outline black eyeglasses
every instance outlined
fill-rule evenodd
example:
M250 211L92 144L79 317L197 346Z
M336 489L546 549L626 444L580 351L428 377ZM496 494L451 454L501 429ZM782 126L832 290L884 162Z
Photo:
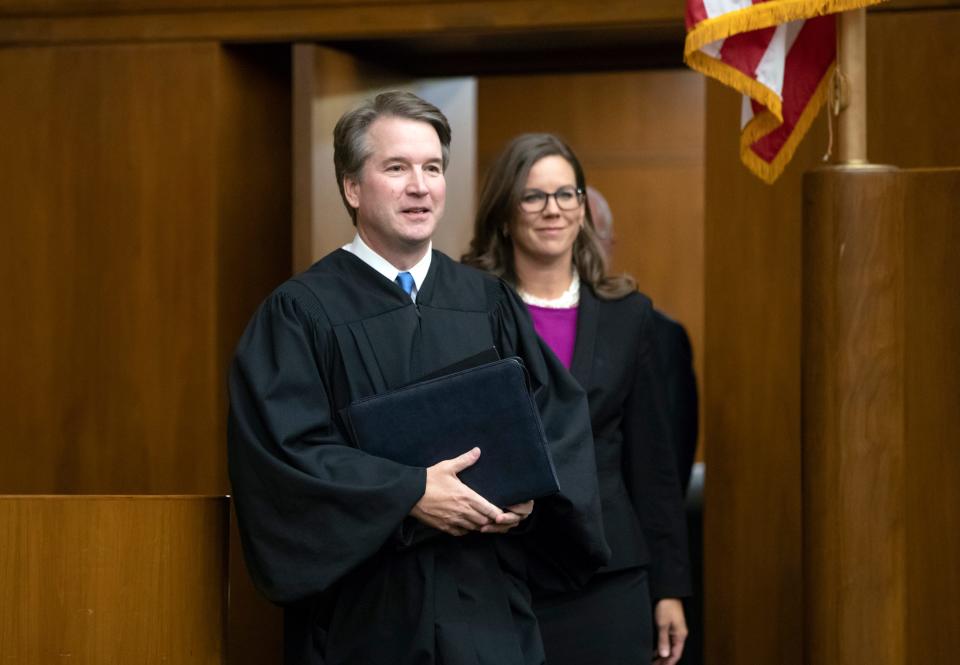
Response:
M559 209L569 211L578 209L584 203L584 192L579 188L568 186L557 189L554 193L548 193L538 189L528 189L523 192L520 199L520 206L523 211L530 213L538 213L546 209L549 198L553 197Z

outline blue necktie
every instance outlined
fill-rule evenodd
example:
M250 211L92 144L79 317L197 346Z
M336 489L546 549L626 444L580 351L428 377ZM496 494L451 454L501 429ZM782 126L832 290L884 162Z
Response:
M395 279L395 282L410 296L414 287L414 277L408 272L400 272Z

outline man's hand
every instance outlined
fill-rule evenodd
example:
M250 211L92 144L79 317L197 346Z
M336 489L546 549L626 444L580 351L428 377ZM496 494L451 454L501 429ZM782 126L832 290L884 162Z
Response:
M480 530L484 533L505 533L516 526L523 520L527 518L533 510L534 504L533 499L525 502L507 507L501 517L497 518L496 523L484 526Z
M657 602L654 613L657 630L657 653L653 663L657 665L675 665L682 655L685 641L688 634L682 603L679 599L671 598L666 598Z
M456 474L476 463L480 456L480 448L473 449L453 459L440 462L428 468L426 487L424 494L409 514L427 525L454 536L461 536L471 531L478 531L485 527L507 524L514 527L522 518L511 512L502 511L460 481Z

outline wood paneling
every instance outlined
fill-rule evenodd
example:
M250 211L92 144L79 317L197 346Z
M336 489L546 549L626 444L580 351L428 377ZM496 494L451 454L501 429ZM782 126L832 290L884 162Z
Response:
M293 7L318 8L333 6L354 5L375 7L390 4L384 0L0 0L0 15L41 15L127 13L218 10L225 11L248 8L265 9L277 9ZM892 0L887 6L897 9L908 8L940 7L958 4L957 0ZM649 12L680 11L665 0L655 0L645 3ZM450 0L417 0L406 5L424 5L446 3ZM517 0L499 0L505 5ZM469 0L458 4L470 5Z
M309 8L351 5L372 6L385 4L384 0L0 0L0 14L19 15L101 14L116 13L138 13L184 11L188 12L217 10L224 11L239 9L271 9L295 7ZM416 0L416 4L428 4L449 1L447 0Z
M960 52L956 39L960 32L960 10L870 14L868 24L868 90L869 100L868 155L871 162L891 164L904 168L960 165L960 129L956 120L956 110L960 104Z
M0 641L3 661L24 665L44 665L67 662L77 665L103 665L109 663L216 665L225 664L226 602L226 535L229 505L225 497L125 497L1 496L0 503Z
M554 132L570 143L584 167L588 182L608 198L615 221L614 269L636 276L640 289L652 297L656 306L684 324L692 340L697 375L702 377L703 347L703 203L704 83L700 76L683 69L624 73L487 77L479 78L478 146L479 172L481 180L506 142L519 133L535 131Z
M907 663L951 663L960 660L960 605L955 601L960 591L960 491L960 344L960 309L957 295L960 289L960 169L937 171L917 171L904 174L907 205L904 223L906 238L904 253L905 272L906 394L906 576L906 623Z
M250 46L226 48L219 59L218 160L218 217L204 222L215 224L218 238L216 254L210 258L217 264L217 332L212 349L218 360L216 380L207 387L216 396L221 427L226 416L226 377L236 343L254 310L270 291L291 274L291 167L291 92L290 49ZM228 652L230 665L253 665L279 662L282 651L282 612L257 593L247 572L234 514L230 530L230 604ZM220 473L225 474L225 432L222 428L213 440L204 443L220 451Z
M195 11L184 6L188 0L163 3L171 10L155 10L143 13L124 11L117 2L113 13L66 13L61 16L0 14L0 44L20 44L117 41L214 40L312 40L406 36L417 34L461 32L468 34L523 30L531 32L572 27L588 29L656 23L683 24L683 5L672 0L606 0L601 3L585 3L580 0L464 0L457 2L435 2L327 3L307 7L293 3L278 3L271 7L232 6L228 9ZM155 7L147 0L130 0L124 7ZM46 6L56 12L64 5L57 3ZM15 0L14 8L23 7L23 2Z
M223 410L217 392L217 356L211 344L216 331L216 137L214 80L217 48L211 44L170 47L124 48L4 49L0 53L0 114L5 131L0 134L0 191L4 260L0 261L0 279L11 288L0 343L4 381L0 390L0 417L5 423L4 465L0 466L0 488L7 492L64 492L223 491L226 485L221 452Z
M817 120L789 167L774 186L768 187L748 174L738 161L739 96L712 82L707 88L705 255L705 430L710 440L705 504L706 652L710 665L738 662L773 662L796 665L803 661L802 620L800 422L801 267L800 184L802 172L816 166L828 143L824 117ZM956 92L956 68L943 64L956 57L956 48L945 46L957 32L960 11L869 12L868 156L874 161L900 165L956 165L960 125L942 120ZM909 616L948 618L950 609L929 606ZM930 543L908 532L908 548ZM944 453L926 452L921 457L929 466ZM908 405L922 398L908 386ZM940 397L956 405L956 392ZM953 472L956 462L951 457L943 466ZM935 297L948 298L955 290L945 289ZM908 409L907 427L918 418ZM908 587L909 602L921 603ZM945 641L935 638L931 650ZM908 650L917 644L908 636Z
M291 64L289 47L237 46L224 48L217 59L218 106L215 110L217 126L217 211L215 217L203 222L215 225L217 237L215 253L209 258L217 265L216 298L218 319L215 345L218 361L217 381L207 387L217 395L223 417L217 423L222 426L226 411L226 376L235 346L254 310L272 290L290 275L292 196ZM222 449L222 429L215 444Z
M0 345L4 382L0 392L0 413L5 423L5 462L0 469L0 489L10 492L224 492L227 487L224 451L225 364L251 309L289 270L289 102L265 91L290 85L271 75L241 77L242 64L213 45L0 50L0 116L7 130L0 135L0 197L4 222L0 278L11 287Z
M902 174L894 168L854 169L840 167L815 170L804 177L802 453L805 650L808 663L906 665L907 647L905 625L905 418L904 261L904 191Z
M885 12L912 11L918 11L934 9L943 9L956 8L960 7L960 0L890 0L890 1L871 8L872 12L880 13Z
M803 656L802 619L800 445L801 203L799 183L803 171L816 165L826 145L826 123L818 119L778 182L769 187L748 173L739 161L739 96L712 81L707 85L706 174L704 232L705 271L704 428L707 435L704 534L705 570L705 652L709 665L748 662L800 665Z
M8 131L0 132L0 277L11 286L0 341L0 413L5 423L0 492L228 492L225 458L226 372L233 348L254 308L290 271L290 106L289 49L264 47L222 48L210 43L161 46L78 47L0 50L0 119ZM235 534L232 545L231 650L254 662L269 662L280 650L280 614L254 593L246 575Z

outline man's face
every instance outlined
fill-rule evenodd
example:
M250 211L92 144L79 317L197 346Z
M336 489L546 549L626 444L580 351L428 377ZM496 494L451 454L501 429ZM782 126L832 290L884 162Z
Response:
M361 236L370 247L389 260L409 256L427 245L444 210L445 186L441 143L435 129L426 122L387 116L376 119L369 128L366 137L371 153L364 165L359 179L345 178L344 189L347 200L357 211L357 228Z

